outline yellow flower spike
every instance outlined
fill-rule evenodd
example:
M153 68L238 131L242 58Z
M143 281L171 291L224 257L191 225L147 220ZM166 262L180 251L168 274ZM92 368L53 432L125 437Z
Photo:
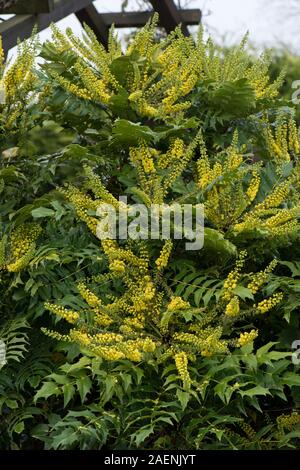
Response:
M88 347L91 343L91 339L89 335L86 333L79 330L71 329L69 335L70 339L78 343L82 346L84 347Z
M258 303L256 307L257 311L261 314L267 313L269 311L281 302L283 298L283 293L281 292L277 293L276 293L272 296Z
M176 138L174 142L171 145L167 153L160 156L158 163L159 168L164 169L166 168L177 160L179 160L183 157L185 148L184 143L182 139Z
M226 300L230 300L233 296L233 292L236 287L241 275L241 270L245 263L245 259L247 255L246 251L245 251L240 252L240 253L234 269L234 270L230 272L224 282L223 289L223 298Z
M151 282L147 282L145 289L144 295L144 299L147 301L151 301L155 296L156 292L156 290L153 283Z
M232 317L238 316L240 312L239 298L236 296L234 296L227 305L225 310L225 314Z
M121 274L125 273L125 266L126 268L124 261L120 260L114 260L109 264L109 268L112 273L120 275Z
M237 346L240 347L241 347L253 341L258 337L258 331L253 329L249 332L247 332L241 333L237 341Z
M135 102L141 99L143 95L142 91L140 90L138 90L133 92L129 95L128 100L134 102Z
M273 260L265 269L266 270L260 271L260 272L253 275L252 276L251 282L247 285L247 288L250 289L253 294L257 293L258 291L261 287L269 278L270 273L274 270L278 263L278 261L277 260Z
M174 357L175 361L175 364L178 371L179 376L183 382L186 388L190 388L191 381L190 376L188 370L188 360L187 355L186 353L182 351L183 352L176 353Z
M260 187L261 180L258 172L256 170L253 174L251 181L246 192L246 194L248 197L250 202L253 202L257 195L258 191Z
M84 283L79 283L77 287L79 292L82 297L88 304L90 306L93 308L98 307L101 305L101 299L98 298L94 293L90 291Z
M45 309L64 319L68 322L72 324L77 322L78 321L80 317L78 313L78 312L71 310L68 309L59 305L53 304L46 302L45 305Z
M157 265L158 270L162 270L166 268L168 264L171 253L173 246L173 244L171 240L166 240L164 245L162 249L159 258L155 261L156 267Z
M300 415L296 412L292 412L291 414L283 415L278 416L276 419L278 427L281 428L286 429L290 431L293 431L296 425L299 424L300 420Z
M184 310L190 307L190 303L185 301L180 297L177 296L172 298L167 307L167 310L170 311Z
M13 260L7 264L6 269L10 272L18 272L25 268L30 262L34 255L36 248L36 241L40 235L42 231L41 227L37 224L34 223L30 224L24 224L18 227L12 232L11 239L11 257Z

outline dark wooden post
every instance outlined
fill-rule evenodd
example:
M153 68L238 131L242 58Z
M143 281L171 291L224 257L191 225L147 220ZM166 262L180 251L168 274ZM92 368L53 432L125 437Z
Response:
M54 7L54 0L0 0L0 14L8 14L6 13L13 14L35 14L48 13L52 11Z
M119 28L126 27L142 27L154 13L152 11L136 12L131 12L99 13L93 4L93 0L0 0L0 13L15 13L15 16L0 23L0 35L2 36L3 48L6 53L17 44L18 40L23 40L29 38L35 25L40 32L47 28L52 22L54 23L73 13L77 16L81 23L85 23L93 29L98 39L106 48L108 41L108 33L109 29L112 24ZM201 11L197 9L178 10L173 0L149 0L160 16L159 24L169 32L180 24L185 35L190 35L186 24L199 24L201 19Z
M185 36L189 36L189 32L187 27L182 18L180 12L177 8L173 0L149 0L152 5L154 10L158 12L160 16L160 21L168 33L172 32L180 23L182 31Z
M102 16L97 10L93 4L92 4L76 12L76 15L82 25L86 24L93 30L96 35L98 40L106 47L108 46L109 27L105 23L102 18Z

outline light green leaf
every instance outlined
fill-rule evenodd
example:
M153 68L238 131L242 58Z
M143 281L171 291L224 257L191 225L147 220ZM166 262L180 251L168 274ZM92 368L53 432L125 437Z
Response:
M53 209L49 209L44 207L39 207L41 208L33 209L31 212L31 213L34 218L38 218L51 217L55 215L55 211Z
M62 387L64 398L64 408L65 408L73 397L75 393L75 387L70 383L68 383Z
M248 390L242 391L244 390L239 390L239 393L243 398L244 396L251 397L262 395L262 396L271 395L270 391L266 388L259 385Z
M84 403L86 396L90 391L92 387L92 383L89 377L87 376L81 376L83 377L79 377L76 381L76 385L81 398L82 403Z
M44 398L46 399L53 395L57 396L61 394L62 392L60 388L53 382L45 382L42 386L41 388L36 394L34 398L35 403L39 398Z
M189 401L191 397L190 393L184 391L177 388L176 395L181 405L183 411L184 410L185 410Z

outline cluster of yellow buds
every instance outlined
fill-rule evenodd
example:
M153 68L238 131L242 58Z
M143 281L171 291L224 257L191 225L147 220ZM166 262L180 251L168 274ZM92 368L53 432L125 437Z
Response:
M281 225L273 228L272 231L273 237L279 236L290 236L299 232L299 224L297 220L291 220Z
M279 292L272 295L272 296L267 299L265 299L257 304L258 305L253 305L255 306L259 313L263 314L267 312L273 308L281 302L283 298L283 292Z
M190 376L188 370L188 359L187 354L183 351L180 352L175 354L174 358L175 360L175 364L178 371L179 376L183 382L185 388L189 388L191 381Z
M16 273L19 272L28 266L34 255L36 247L33 243L28 250L26 254L21 257L14 262L7 265L6 268L8 272Z
M229 300L232 298L234 289L237 287L238 280L240 279L241 274L241 270L245 263L245 259L247 254L245 251L241 251L239 255L238 259L236 262L234 270L229 273L224 283L223 288L223 297L225 300Z
M201 155L203 156L199 158L197 162L198 182L199 188L203 189L210 183L211 179L211 169L209 161L207 155Z
M168 312L169 311L173 311L184 310L190 307L190 306L189 302L184 301L181 297L177 296L176 296L172 298L167 307Z
M237 128L234 132L232 141L230 146L227 150L226 152L227 154L224 163L223 168L224 166L224 170L228 170L231 171L238 168L243 162L243 155L239 150L238 146L239 136Z
M250 202L253 202L256 197L260 186L261 180L258 172L256 170L253 174L251 181L246 192L247 197L248 197Z
M96 217L92 217L89 213L89 211L93 211L96 213L98 206L98 202L94 200L70 184L67 189L61 189L60 191L74 206L77 214L80 219L87 224L88 228L92 231L93 234L96 234L97 230L98 221Z
M142 90L137 90L133 92L129 95L128 100L132 102L136 102L142 98L143 94Z
M239 299L237 296L235 296L231 298L230 302L226 305L225 314L232 317L238 316L240 312L240 308Z
M268 122L265 133L265 138L266 142L269 152L272 156L274 155L276 160L279 162L291 161L290 153L298 154L300 150L298 130L295 121L291 118L287 122L285 116L279 116L275 125L275 132L273 132L271 126Z
M295 152L295 154L299 154L300 150L299 135L298 129L296 123L294 119L290 119L289 124L288 122L289 130L289 149Z
M79 98L87 100L91 100L92 96L90 92L85 88L83 88L75 84L70 82L59 74L54 73L53 75L56 80L61 86L63 88L68 92L73 95Z
M87 91L87 94L90 94L94 99L106 104L108 103L113 93L108 89L108 85L107 81L98 78L96 74L89 68L83 65L79 62L77 62L74 67L78 73Z
M157 265L158 270L162 270L166 268L168 264L171 253L173 246L173 244L171 240L166 240L166 241L162 249L159 258L155 261L156 267Z
M173 336L173 340L175 341L193 345L195 347L200 351L203 347L203 343L206 339L200 336L201 335L197 336L194 334L183 332L175 332Z
M297 217L300 213L300 206L298 206L291 209L283 209L273 216L268 219L265 224L268 229L279 228L280 230L280 226L287 223L291 221L294 222L295 217Z
M140 114L146 117L150 118L154 118L158 117L159 113L159 110L155 107L149 104L144 100L139 100L138 103L138 110Z
M243 421L239 423L240 428L241 428L246 435L249 440L254 441L256 438L256 433L255 431L250 424L245 422L246 421Z
M252 278L251 282L247 285L247 288L250 289L253 294L257 293L261 286L268 280L269 276L269 275L275 268L278 263L278 261L276 260L272 260L270 264L265 268L265 270L259 272L253 275Z
M61 334L56 331L54 331L44 327L42 327L41 330L43 333L49 337L58 341L62 341L66 342L70 340L70 336Z
M142 330L144 327L144 321L142 321L135 317L129 317L124 319L124 324L129 326L131 329L131 333L133 330Z
M258 204L255 208L255 212L259 212L259 211L271 208L273 208L277 207L285 201L287 197L289 192L290 182L289 180L286 181L276 186L272 192L265 199L262 203Z
M201 352L201 356L204 357L211 357L213 356L213 352L207 349L203 349Z
M109 270L114 274L122 274L125 272L125 268L126 266L124 262L125 261L119 260L114 260L110 262L109 266Z
M237 341L237 346L241 347L253 341L258 337L258 331L253 329L249 332L247 332L241 333Z
M181 159L183 157L185 148L184 143L182 139L176 138L172 144L167 152L167 153L160 155L158 162L158 166L160 169L164 169L168 167L168 166L176 161Z
M103 311L99 308L95 308L97 309L94 309L94 321L95 325L100 325L98 326L106 327L110 326L113 322L113 320L107 313Z
M52 304L46 301L45 305L45 309L50 311L56 315L64 319L68 322L72 324L77 322L80 317L77 311L70 310L60 305Z
M142 347L143 347L143 351L147 353L152 353L154 352L156 348L156 344L150 338L146 338L143 342Z
M233 170L239 168L240 166L243 162L243 156L241 153L234 149L230 148L225 164L225 169L227 166L228 170Z
M118 343L122 341L123 339L122 335L115 333L97 333L92 336L93 342L97 343L98 344L103 344Z
M144 294L143 296L146 301L150 301L154 298L156 291L155 287L152 281L151 280L147 280L146 283ZM149 278L149 276L145 276L148 278Z
M31 245L39 236L42 230L38 224L25 224L18 227L14 230L11 236L11 248L12 254L16 259L23 255L27 252Z
M70 340L75 342L84 347L88 347L91 343L91 337L85 332L78 330L75 329L71 329L69 333L69 336Z
M30 224L25 224L18 227L14 230L11 236L11 257L15 260L6 265L6 269L10 272L18 272L25 268L29 263L34 255L36 247L36 241L40 234L42 230L40 226L34 223Z
M141 168L142 169L145 174L154 173L155 173L155 167L153 157L155 154L152 149L147 147L145 143L140 143L142 144L138 147L134 147L130 148L130 158L133 164L133 165L137 167L137 169ZM141 163L141 167L140 166Z
M20 116L24 110L24 105L30 92L32 92L37 81L37 77L32 70L34 63L36 54L35 51L37 47L35 40L31 39L26 43L20 44L17 56L14 62L7 67L2 78L2 83L4 88L6 100L5 106L7 109L9 115L15 112L15 119L10 122L11 125L16 118ZM0 48L0 56L2 72L3 74L3 54L2 41L1 39ZM9 126L7 125L4 127L8 128Z
M194 351L195 349L201 353L201 355L207 357L217 353L224 353L228 351L228 349L226 341L220 339L222 332L222 327L216 327L214 328L210 327L202 328L201 331L197 331L197 335L185 332L178 332L174 333L172 339L179 343L184 343L184 345L190 345Z
M278 416L276 420L278 425L278 427L290 430L292 431L296 425L300 423L300 415L296 412L292 412L291 414L283 415Z
M111 346L95 346L91 345L90 348L95 354L99 356L108 361L116 361L125 358L125 354L123 352L116 348Z
M88 303L88 305L92 307L93 308L95 308L101 305L101 299L98 297L92 292L91 292L83 282L82 282L78 284L78 290L83 299Z
M283 69L278 77L273 83L269 83L270 78L269 75L269 70L270 58L269 54L265 53L261 55L259 60L251 64L251 67L248 68L245 75L248 79L254 89L255 93L257 99L271 99L277 96L280 88L284 80L285 76L285 72Z

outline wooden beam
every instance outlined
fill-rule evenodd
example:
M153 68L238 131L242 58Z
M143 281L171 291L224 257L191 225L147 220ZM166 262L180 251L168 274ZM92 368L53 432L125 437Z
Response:
M52 22L56 22L73 13L77 14L80 21L85 22L92 27L100 41L105 45L107 45L108 30L112 23L117 27L139 27L145 24L154 13L150 11L146 12L108 13L100 14L93 5L93 0L48 0L50 7L52 2L53 9L48 13L44 13L36 15L18 15L0 23L0 34L2 37L4 52L6 53L17 44L17 41L27 39L32 33L34 26L37 26L38 32L46 29ZM175 7L177 16L179 15L184 24L186 29L186 24L199 24L201 17L201 11L197 9L183 10L178 11ZM176 23L174 18L168 21L170 26L166 25L166 17L162 14L160 21L160 25L165 27L168 31L181 22ZM159 5L165 4L170 0L159 0ZM38 1L42 3L45 0L27 0L29 5L29 1Z
M174 30L177 26L181 24L182 31L185 36L189 36L189 32L187 26L184 22L182 17L173 0L149 0L152 5L154 10L158 12L160 17L160 21L168 33Z
M108 29L113 23L116 28L121 28L142 27L153 15L153 11L146 11L144 12L127 12L119 13L121 12L109 13L101 13L102 20L106 25ZM182 19L185 24L192 25L199 25L201 21L202 14L200 9L185 9L179 11ZM158 26L163 26L162 22L160 21Z
M76 15L82 25L86 24L93 30L96 35L98 40L106 47L108 46L109 28L110 25L106 25L106 24L103 20L102 16L96 9L93 4L92 4L76 12Z
M48 13L52 11L54 7L54 0L17 0L17 2L11 6L7 8L3 8L0 2L0 14L35 14Z
M2 37L4 53L6 53L17 44L18 40L24 40L31 36L33 29L36 25L39 32L47 28L52 22L56 22L73 13L75 13L79 10L86 7L92 3L92 0L54 0L54 9L49 13L41 14L36 16L32 15L17 15L1 23L0 24L0 34Z

